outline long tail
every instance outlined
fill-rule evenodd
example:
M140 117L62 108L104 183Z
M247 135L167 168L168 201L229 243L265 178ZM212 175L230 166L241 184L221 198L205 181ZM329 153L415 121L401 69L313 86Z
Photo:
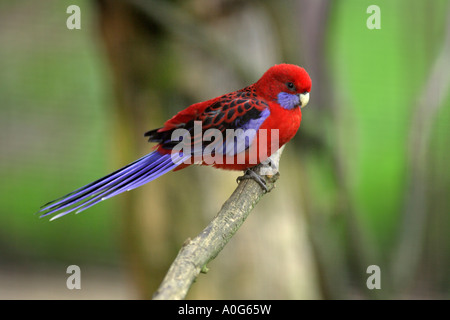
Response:
M41 207L40 211L42 217L58 213L49 220L56 219L69 213L74 211L78 213L85 210L101 201L108 199L125 191L129 191L149 182L174 169L181 164L186 159L181 157L173 161L171 154L162 154L157 151L153 152L118 170L104 177L78 189L60 198L50 202Z

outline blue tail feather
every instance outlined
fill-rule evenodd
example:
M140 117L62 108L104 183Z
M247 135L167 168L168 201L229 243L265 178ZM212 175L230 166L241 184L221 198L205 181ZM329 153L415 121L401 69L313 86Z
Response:
M162 154L157 151L155 151L106 176L82 187L62 197L48 203L41 207L39 211L42 217L53 214L57 214L50 219L53 220L74 211L77 213L81 212L103 200L113 197L123 192L131 190L151 181L179 166L187 158L179 157L174 160L170 154Z

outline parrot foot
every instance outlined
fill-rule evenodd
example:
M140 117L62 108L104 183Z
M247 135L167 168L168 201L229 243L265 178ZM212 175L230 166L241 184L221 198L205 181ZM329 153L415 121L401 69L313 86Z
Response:
M266 183L263 177L258 174L254 171L250 169L246 169L244 174L243 176L239 176L236 180L238 183L243 180L251 179L258 183L261 187L266 193L269 191L267 187Z

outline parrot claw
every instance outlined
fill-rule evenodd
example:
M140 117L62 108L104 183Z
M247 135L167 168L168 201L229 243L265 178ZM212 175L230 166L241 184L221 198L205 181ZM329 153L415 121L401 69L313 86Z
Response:
M263 177L258 174L254 171L250 169L246 169L245 173L243 176L239 176L236 180L238 183L243 180L250 179L251 179L258 183L261 187L266 193L269 191L267 187L266 183Z

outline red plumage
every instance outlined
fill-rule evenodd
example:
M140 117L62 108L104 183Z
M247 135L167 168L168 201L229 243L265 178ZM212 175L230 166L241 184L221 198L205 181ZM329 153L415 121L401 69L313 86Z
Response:
M182 128L189 129L193 121L202 121L203 132L213 127L222 131L229 129L239 129L243 123L236 125L236 119L244 119L249 116L252 121L266 109L271 113L264 120L257 129L257 135L246 150L245 163L238 164L236 160L238 155L231 156L224 156L222 163L212 165L215 167L230 170L244 170L256 164L249 162L248 154L252 152L251 148L257 148L258 157L256 163L264 161L267 157L261 157L260 154L269 156L294 137L299 128L302 116L300 105L290 109L284 108L278 101L278 95L282 92L295 95L309 93L311 88L311 80L307 72L299 66L288 64L280 64L269 68L257 82L243 89L202 102L196 103L179 112L165 123L163 127L146 133L150 141L160 142L155 148L162 153L171 153L171 148L161 141L161 136L168 140L173 130ZM272 146L271 135L271 129L279 129L279 141ZM264 142L259 144L261 130L267 130L267 139L263 135ZM174 171L186 168L189 164L183 164L177 167ZM287 87L287 83L292 83L294 90ZM203 161L202 165L206 165Z

